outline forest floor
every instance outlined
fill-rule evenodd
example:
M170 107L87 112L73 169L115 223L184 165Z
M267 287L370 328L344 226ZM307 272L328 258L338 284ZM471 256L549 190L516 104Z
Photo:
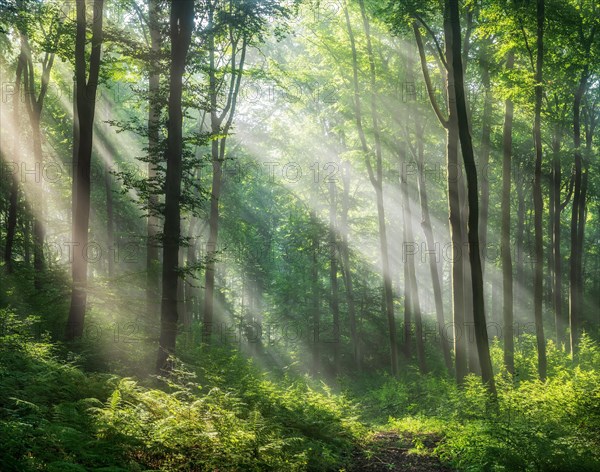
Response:
M407 434L401 435L394 432L387 431L375 433L369 442L361 449L356 450L350 472L376 472L403 471L426 472L432 471L441 472L452 472L453 469L443 465L433 454L433 450L441 439L432 435L424 439L417 439Z

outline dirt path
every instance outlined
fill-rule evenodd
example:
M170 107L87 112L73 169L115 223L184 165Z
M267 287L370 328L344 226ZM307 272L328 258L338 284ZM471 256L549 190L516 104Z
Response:
M427 472L431 471L442 472L451 472L454 470L441 464L439 460L431 454L439 439L432 437L422 440L423 448L422 453L412 450L414 442L412 438L407 436L400 436L393 432L381 432L374 435L372 441L365 445L362 450L357 450L354 457L353 465L348 472L377 472L404 471Z

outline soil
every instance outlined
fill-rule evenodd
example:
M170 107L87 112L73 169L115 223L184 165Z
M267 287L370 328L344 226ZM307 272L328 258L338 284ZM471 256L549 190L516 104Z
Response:
M372 440L362 448L356 450L353 459L349 472L378 472L403 471L426 472L434 471L439 472L451 472L455 470L443 464L433 453L433 449L441 439L434 436L419 439L424 447L420 452L414 452L414 438L409 435L401 436L393 432L381 432L375 434Z

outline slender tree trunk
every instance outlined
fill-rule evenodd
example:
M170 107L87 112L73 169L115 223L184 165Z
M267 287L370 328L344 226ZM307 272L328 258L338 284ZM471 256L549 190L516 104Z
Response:
M158 235L159 230L158 205L158 196L155 189L157 176L157 166L160 159L160 120L159 120L162 103L159 95L160 73L159 58L162 40L160 29L159 14L160 0L148 0L148 23L151 42L150 52L151 56L149 68L149 86L148 129L148 180L150 184L150 193L148 199L147 235L146 246L146 267L147 273L146 288L147 320L151 326L158 320L160 305L160 269Z
M402 350L405 357L408 361L412 356L412 315L412 294L410 288L410 277L408 264L405 263L403 268L404 276L404 288L403 321L403 348ZM406 232L407 225L404 222L403 227L403 237L405 241L409 241ZM407 216L404 213L404 218Z
M23 250L26 267L31 267L31 253L30 249L31 245L31 231L29 218L27 216L28 212L24 212L26 213L22 215L21 222L23 238Z
M185 276L181 274L178 278L177 289L177 312L183 325L187 327L186 314L185 284L186 283ZM184 259L184 255L186 252L183 246L180 246L178 253L178 266L181 270L185 268L186 262Z
M586 203L588 187L588 171L584 162L582 177L582 182L579 209L579 216L578 239L577 243L579 250L577 258L577 291L578 303L583 313L585 311L584 298L584 266L583 262L584 250L585 222L586 224L587 212ZM581 328L579 325L578 329L581 333Z
M598 117L597 110L593 107L589 106L585 115L585 125L586 151L583 160L583 169L581 193L581 199L579 207L579 216L578 243L580 250L578 258L578 296L583 313L587 310L585 303L584 270L585 238L585 227L588 213L587 206L587 197L589 182L589 161L593 156L593 137L597 125Z
M337 191L335 181L331 180L329 184L330 209L329 213L330 233L330 272L331 294L331 306L333 322L333 346L334 368L335 375L338 375L340 371L340 330L339 307L338 261L337 248L337 204L336 195Z
M462 249L463 253L461 258L463 275L465 326L464 332L469 372L479 376L481 375L481 368L476 344L473 299L470 261L466 254L468 254L468 244L463 244ZM463 235L468 235L468 215L469 211L468 202L466 194L466 186L462 177L459 181L459 199L461 211L461 230Z
M452 32L446 3L444 15L444 22L446 81L446 94L448 117L444 117L438 105L429 74L425 52L422 39L417 21L413 22L413 30L417 44L424 79L432 107L441 124L446 130L447 185L450 231L450 239L452 247L452 257L449 262L451 266L451 301L453 316L453 333L456 374L457 383L462 384L467 372L467 360L465 322L465 312L463 282L463 237L461 225L459 193L458 189L459 179L461 174L458 161L458 127L453 70Z
M4 255L8 274L13 272L13 254L14 240L16 232L18 207L18 199L20 191L19 178L20 180L20 160L15 160L14 165L18 166L15 172L11 177L9 199L9 206L7 220L7 228ZM21 51L18 58L16 70L15 86L14 93L12 97L13 111L13 124L17 129L20 116L21 86L23 70L26 65L26 56L24 50L24 40L21 36ZM15 133L13 144L13 156L15 157L19 154L20 144L20 133Z
M461 53L461 43L460 20L458 0L448 0L448 6L452 36L451 41L455 96L460 140L467 181L467 187L469 208L468 225L469 256L471 268L475 333L483 380L492 396L496 393L487 332L483 291L483 282L479 242L479 218L477 178L474 155L468 121Z
M425 176L424 141L424 128L420 123L420 119L417 114L416 121L417 130L416 135L419 197L421 212L421 225L425 237L435 305L436 313L436 318L442 351L446 367L448 372L452 372L452 362L449 343L446 335L444 311L438 261L431 221L429 210Z
M33 221L33 231L34 273L34 287L39 291L42 287L42 278L44 267L44 254L43 249L45 237L45 227L42 219L45 214L44 206L46 206L43 195L43 179L40 178L35 187L33 206L40 212L32 215ZM40 127L41 109L36 103L30 115L30 121L32 129L32 141L34 153L35 164L41 173L43 162L43 158L41 140L41 131Z
M170 68L168 109L169 119L166 160L167 164L166 173L165 204L162 281L161 330L156 368L158 372L169 372L172 368L169 358L175 351L178 317L178 303L179 255L181 230L180 205L182 170L183 137L182 128L183 121L182 102L183 77L194 24L194 2L190 1L171 2L170 13L171 63Z
M205 290L203 313L203 335L206 342L210 343L214 318L215 274L215 262L217 254L217 245L219 218L219 202L221 191L223 166L225 161L225 153L227 136L233 121L244 66L247 43L246 37L243 38L241 47L238 48L238 42L232 39L231 49L232 47L230 67L232 76L227 95L227 104L220 114L217 109L218 105L219 88L217 84L215 37L213 31L208 36L209 62L209 86L211 129L213 137L211 146L212 174L212 181L209 220L209 234L206 247ZM214 20L214 11L212 6L208 13L208 25L211 30ZM236 55L240 53L239 64L236 64Z
M372 151L367 143L363 125L360 97L360 89L358 77L358 64L357 51L351 26L347 7L344 8L347 27L350 39L352 54L354 94L355 115L357 128L371 183L376 193L376 205L377 209L383 284L384 307L388 324L388 330L390 345L390 355L391 373L395 376L398 372L398 350L395 318L394 313L392 283L390 269L383 194L383 182L382 151L379 120L377 109L377 89L374 56L371 43L370 26L363 0L359 0L367 46L367 56L369 64L370 92L370 106L374 138L375 170L371 158Z
M561 127L557 124L555 127L552 145L553 149L553 154L552 185L554 197L554 208L552 222L552 237L553 267L554 276L553 281L553 306L555 313L555 324L557 345L560 347L565 341L565 335L566 325L563 314L562 305L562 266L561 243L561 214L562 210L561 199L561 192L562 174L560 154L561 142Z
M501 251L503 286L504 363L508 372L514 374L514 345L513 322L513 284L512 263L510 239L511 207L512 134L514 109L513 101L509 97L505 101L505 109L503 135L502 197L501 208ZM507 55L506 70L511 71L514 65L514 51L510 50Z
M318 224L318 218L313 205L310 218L310 225L312 234L311 249L311 295L312 305L311 309L312 313L313 344L312 349L312 375L319 376L321 369L321 343L320 336L321 324L320 301L319 271L318 260L319 245Z
M405 296L409 301L405 307L409 309L415 320L415 330L417 362L421 373L425 373L427 369L423 339L423 330L420 303L415 271L414 254L413 250L405 250L410 247L406 244L414 243L414 235L412 229L412 215L410 203L410 196L406 174L401 171L402 199L405 249L402 259L405 266ZM401 161L405 164L401 167L406 167L406 156L403 148L399 150ZM411 339L405 339L405 342Z
M365 32L370 75L371 116L372 116L376 161L375 176L369 164L371 180L375 187L382 262L382 273L384 281L384 296L390 341L391 359L391 368L393 376L398 374L398 361L396 327L393 300L393 293L389 258L389 254L383 195L382 154L379 119L376 102L377 96L376 76L375 69L374 55L371 43L370 26L363 0L359 0L362 18Z
M32 195L30 196L31 204L37 210L32 214L33 222L34 260L34 285L37 290L42 289L42 280L44 265L44 255L43 248L45 237L45 225L42 219L45 215L44 181L41 177L43 162L41 119L44 101L47 94L50 74L54 61L54 53L46 54L42 62L42 69L39 96L36 92L35 81L35 73L33 63L32 53L27 34L21 32L21 48L25 55L26 61L23 73L23 83L26 91L25 104L31 126L34 163L36 170L36 177Z
M190 269L194 271L185 278L185 314L183 322L184 326L188 331L191 328L194 315L194 311L197 304L197 290L194 284L196 269ZM187 255L186 257L189 268L194 268L197 262L196 228L199 220L198 217L192 216L190 223L188 234L188 240Z
M211 340L214 317L215 267L217 253L217 245L219 210L219 200L221 188L222 176L222 162L219 161L219 148L218 139L212 141L212 188L210 200L209 227L209 233L206 246L206 253L207 257L205 271L205 291L203 313L203 336L208 344ZM217 135L219 131L219 125L213 122L212 134Z
M103 0L95 0L93 6L92 35L92 47L89 63L89 77L86 68L86 0L76 0L77 16L75 55L76 97L77 122L74 142L77 146L76 160L74 164L74 184L72 217L74 250L72 256L72 277L73 283L66 332L66 340L72 340L82 336L83 332L87 298L87 262L85 253L88 241L91 183L91 162L96 94L101 56L103 8Z
M346 297L347 303L354 364L357 371L361 371L361 357L357 326L355 302L354 298L353 277L352 278L349 256L349 242L348 213L350 206L349 198L350 188L350 165L346 160L342 166L343 193L342 206L342 210L340 220L340 230L342 241L341 247L342 271L346 292Z
M534 214L535 258L533 282L534 314L538 355L538 369L540 379L544 380L546 376L547 365L546 354L546 346L543 328L542 310L543 306L543 233L542 221L543 215L542 176L542 151L541 128L541 111L543 95L543 73L544 43L543 39L545 15L544 11L545 5L543 0L537 0L537 48L535 78L535 99L534 126L533 130L535 150L535 162L533 192Z
M582 308L579 296L580 291L579 282L580 253L582 249L579 245L579 228L582 223L580 219L582 204L582 180L583 168L581 148L581 102L587 86L589 73L587 65L581 75L578 88L574 96L573 109L573 142L575 151L574 158L574 185L572 205L570 235L571 245L571 250L569 280L570 284L569 303L570 347L571 355L576 355L580 333L580 315Z
M104 188L106 199L106 214L107 224L106 231L108 276L113 278L115 271L115 237L114 233L115 227L114 202L113 195L113 182L111 165L108 161L103 163L104 179ZM101 127L96 127L95 139L99 142L109 156L117 156L119 152L111 141L107 136L106 132Z
M503 298L502 287L497 283L493 285L492 290L491 307L493 319L497 326L503 326ZM504 338L507 334L503 329L501 338L504 342Z
M13 254L14 240L16 232L18 207L19 187L19 177L14 174L11 178L11 182L9 200L9 206L7 220L7 228L5 245L4 258L8 274L13 273L14 268L13 263Z
M114 218L113 203L112 186L111 169L107 162L104 168L104 186L106 198L106 210L107 226L106 230L107 232L108 276L112 278L114 275Z
M480 226L480 240L482 253L484 257L482 259L482 271L485 271L487 244L489 205L489 199L490 195L489 184L490 168L489 170L491 143L491 121L493 105L493 99L490 82L489 62L490 58L487 42L483 46L480 58L481 79L484 90L484 105L482 119L482 126L481 145L479 163L482 177L481 182Z
M516 252L516 284L515 288L517 309L522 312L525 311L524 301L525 289L525 279L524 260L525 256L524 249L525 217L525 200L524 196L525 192L524 184L524 180L521 170L515 177L516 182L517 200L517 220L515 238Z
M448 67L447 80L448 108L449 112L447 134L446 138L447 142L446 156L447 162L447 181L450 228L450 236L453 252L451 264L452 268L452 299L454 334L454 346L456 377L458 384L462 384L468 371L467 360L467 341L468 337L465 324L465 310L463 268L464 247L459 196L460 166L458 159L458 147L459 143L458 122L455 91L455 84L452 42L453 35L447 10L444 15L444 25L446 45L446 60Z

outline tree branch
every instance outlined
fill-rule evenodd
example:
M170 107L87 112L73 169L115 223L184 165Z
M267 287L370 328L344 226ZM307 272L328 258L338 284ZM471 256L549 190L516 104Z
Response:
M444 128L448 128L448 119L443 114L438 104L434 94L433 88L429 74L422 38L419 28L415 21L413 24L413 29L418 48L421 65L426 86L431 105L438 119Z

